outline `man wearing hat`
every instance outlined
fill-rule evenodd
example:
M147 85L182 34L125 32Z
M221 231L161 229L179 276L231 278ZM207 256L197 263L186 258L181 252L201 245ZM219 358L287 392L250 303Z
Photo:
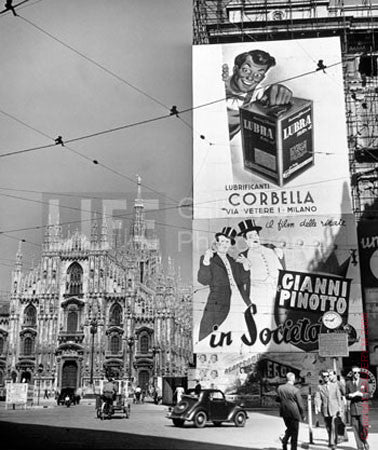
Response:
M346 386L346 399L350 401L350 410L351 422L358 450L369 450L369 445L367 441L368 436L369 420L368 416L369 406L366 402L370 399L369 385L368 381L360 378L360 368L355 365L352 368L352 379L347 381Z
M215 234L216 243L214 247L207 250L200 260L200 267L198 273L198 282L211 288L200 324L199 336L199 340L204 339L214 332L218 334L222 332L239 331L244 320L244 312L251 303L249 297L248 284L249 286L249 271L244 268L242 264L238 263L227 254L229 248L235 244L236 231L230 227L224 227L221 232ZM231 309L232 314L229 314Z
M279 270L283 269L283 254L282 250L268 245L261 244L260 237L261 226L257 226L254 219L246 219L238 224L240 231L237 235L243 237L248 248L240 254L236 261L242 263L245 270L250 270L250 295L256 307L256 321L258 325L259 332L265 328L274 328L273 317L274 309L273 307L276 293Z

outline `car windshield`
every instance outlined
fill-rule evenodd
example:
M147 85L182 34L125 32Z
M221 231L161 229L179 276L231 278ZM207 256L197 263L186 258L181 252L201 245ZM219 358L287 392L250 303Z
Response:
M224 395L219 391L215 391L210 393L209 394L209 399L214 400L224 400Z

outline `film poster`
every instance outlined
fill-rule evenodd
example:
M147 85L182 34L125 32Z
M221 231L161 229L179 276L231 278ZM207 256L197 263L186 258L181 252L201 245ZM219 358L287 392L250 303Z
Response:
M321 358L318 354L318 335L328 331L322 320L324 313L335 310L341 319L339 330L348 334L348 351L364 351L361 330L362 304L357 245L354 216L349 214L334 216L315 216L282 218L278 216L253 219L247 218L232 220L218 219L198 220L194 222L194 262L193 277L195 285L195 293L193 298L194 340L194 351L197 355L197 376L206 387L218 387L231 394L244 393L261 397L262 393L254 392L257 386L265 391L264 397L269 399L278 384L285 382L285 376L288 371L294 372L303 386L316 386L320 368L331 368L330 358ZM233 245L229 245L226 255L222 255L220 246L206 267L204 259L207 252L215 250L216 236L223 236L223 232L233 237ZM247 229L256 231L253 240L247 239L243 233ZM244 267L247 258L250 264Z

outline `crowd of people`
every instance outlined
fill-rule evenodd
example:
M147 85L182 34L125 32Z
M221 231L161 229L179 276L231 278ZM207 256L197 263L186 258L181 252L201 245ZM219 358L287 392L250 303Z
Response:
M335 370L322 370L321 379L314 397L315 414L321 414L327 431L328 439L328 447L335 450L339 442L348 439L346 428L348 413L358 450L369 450L368 438L368 421L366 417L368 409L362 404L371 398L368 381L360 377L360 368L355 365L352 369L352 376L350 380L345 381L342 377L338 376ZM287 383L278 387L277 392L277 400L280 404L280 414L284 421L286 428L285 434L281 437L282 449L287 450L289 440L291 445L291 450L297 450L299 423L305 420L305 410L299 389L295 385L295 374L290 371L287 375Z

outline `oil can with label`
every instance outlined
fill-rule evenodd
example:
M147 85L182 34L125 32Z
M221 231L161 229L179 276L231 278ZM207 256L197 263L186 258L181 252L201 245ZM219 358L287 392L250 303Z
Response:
M313 104L311 100L293 97L289 105L270 106L257 101L245 107L240 108L240 115L244 164L245 168L272 182L281 187L311 167L314 163L313 124Z

